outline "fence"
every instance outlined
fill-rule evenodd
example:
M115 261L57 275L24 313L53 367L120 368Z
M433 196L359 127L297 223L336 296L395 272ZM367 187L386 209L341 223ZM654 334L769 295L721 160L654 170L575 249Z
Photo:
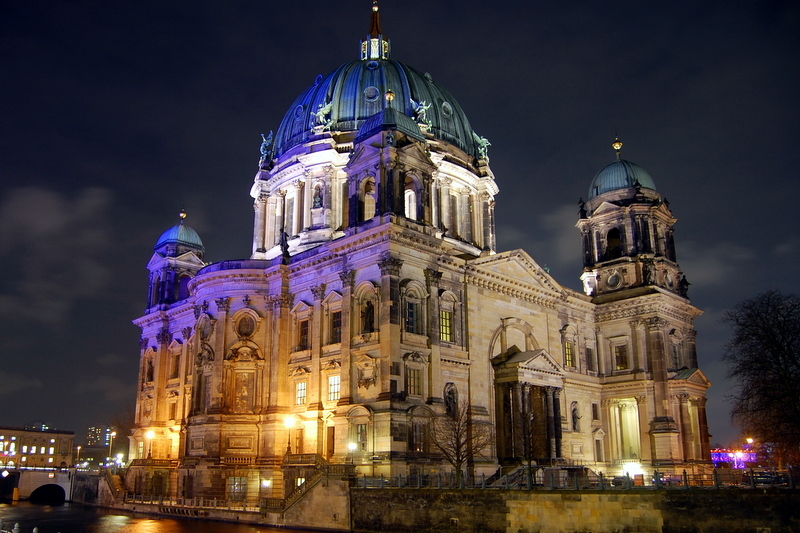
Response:
M728 469L714 469L709 473L698 474L685 471L679 474L671 474L655 471L652 476L630 475L611 477L592 473L586 469L572 469L546 468L529 471L523 466L497 479L484 476L470 478L465 474L459 478L453 471L449 474L370 477L366 475L351 479L351 487L365 489L415 488L436 489L494 489L517 490L622 490L645 489L670 489L675 490L697 488L713 489L728 488L757 489L766 488L795 489L796 480L791 469L787 471L759 472Z

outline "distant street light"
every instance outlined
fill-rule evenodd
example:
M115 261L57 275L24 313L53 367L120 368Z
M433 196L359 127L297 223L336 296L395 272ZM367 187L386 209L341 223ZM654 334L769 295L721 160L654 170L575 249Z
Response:
M113 459L113 450L112 452L114 436L115 437L117 432L113 431L108 435L110 436L109 441L109 454L108 452L109 459Z
M77 446L77 451L76 464L80 462L80 454L82 446L80 445Z

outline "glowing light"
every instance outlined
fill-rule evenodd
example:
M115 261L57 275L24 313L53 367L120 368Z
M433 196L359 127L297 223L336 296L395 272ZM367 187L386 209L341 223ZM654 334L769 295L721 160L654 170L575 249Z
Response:
M261 481L261 485L263 488L267 488L271 486L271 479L264 479Z
M284 419L284 424L287 429L291 429L295 425L296 421L296 417L293 415L287 415Z
M624 464L623 468L623 472L629 476L643 475L644 473L640 463L636 462L631 462L633 463L628 463Z
M353 442L349 442L348 445L348 449L351 451L349 452L354 452L357 448L357 444Z

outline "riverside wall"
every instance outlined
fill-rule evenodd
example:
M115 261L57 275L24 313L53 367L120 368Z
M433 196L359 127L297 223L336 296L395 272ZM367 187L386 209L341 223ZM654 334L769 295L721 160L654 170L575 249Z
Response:
M469 490L450 491L417 489L368 490L351 489L352 531L359 533L386 532L449 533L651 533L777 533L800 532L800 492L792 490L749 490L745 489L695 490L567 491L503 491Z

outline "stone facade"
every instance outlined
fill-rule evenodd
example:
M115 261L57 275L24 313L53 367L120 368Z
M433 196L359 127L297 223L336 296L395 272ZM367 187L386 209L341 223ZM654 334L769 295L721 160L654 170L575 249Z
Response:
M430 79L388 58L388 41L372 30L360 61L348 63L304 92L285 117L275 141L266 137L252 191L255 215L251 258L205 265L200 237L182 223L161 236L149 265L151 285L148 312L134 322L142 329L136 420L131 442L130 490L192 497L253 500L288 495L324 462L351 464L362 475L448 472L450 468L432 442L429 424L461 402L469 406L470 423L492 428L495 442L468 460L470 474L491 476L501 467L525 463L585 467L615 475L627 466L666 469L709 460L704 390L710 385L696 366L693 320L699 313L678 284L671 216L659 193L636 184L604 192L582 207L578 226L585 239L584 294L562 287L523 250L497 252L494 219L496 184L488 162L486 140L476 135L453 98ZM347 115L364 98L378 107L362 118ZM305 457L307 475L283 467ZM648 227L652 238L636 240L636 228ZM443 95L451 100L425 103L424 95ZM361 77L362 83L345 83L342 72ZM380 83L403 71L392 88Z

